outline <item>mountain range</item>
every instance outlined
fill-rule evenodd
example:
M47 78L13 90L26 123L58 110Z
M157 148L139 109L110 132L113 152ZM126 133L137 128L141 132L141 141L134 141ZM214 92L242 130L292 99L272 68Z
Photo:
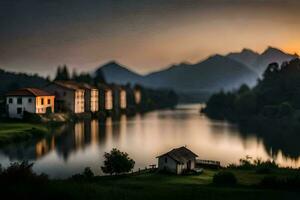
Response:
M195 64L183 63L177 65L173 65L162 70L145 75L141 75L128 69L129 68L113 61L99 67L97 70L102 70L107 82L112 83L127 84L125 83L136 84L140 84L148 87L157 88L167 88L174 89L177 93L195 97L207 96L212 93L221 90L230 90L238 88L242 84L246 84L250 86L254 86L256 82L262 75L269 63L276 62L280 64L285 61L288 61L294 58L298 58L298 55L287 54L281 50L272 47L268 47L264 52L260 54L249 49L244 49L240 52L236 52L225 55L213 55Z
M120 64L115 61L112 61L99 67L92 73L96 73L102 71L108 83L129 84L139 84L153 88L163 88L174 89L184 101L195 101L204 100L212 93L221 90L231 90L237 88L244 83L250 86L254 86L258 78L260 78L269 63L274 62L283 63L299 56L286 53L281 50L272 47L268 47L264 52L260 54L249 49L244 49L239 52L230 53L226 55L214 55L194 64L186 63L182 63L170 66L162 70L143 75L137 73L133 71L128 67ZM9 90L21 87L40 87L47 83L47 80L36 75L30 75L19 73L7 72L0 69L0 79L2 84L0 86L0 94L3 94Z
M282 62L289 61L294 58L298 58L299 57L296 53L294 55L286 53L279 49L272 47L268 47L264 52L260 54L249 49L244 49L240 52L234 53L230 53L226 56L228 57L242 63L248 67L253 70L260 76L261 76L266 68L270 63L275 62L279 64L282 64Z

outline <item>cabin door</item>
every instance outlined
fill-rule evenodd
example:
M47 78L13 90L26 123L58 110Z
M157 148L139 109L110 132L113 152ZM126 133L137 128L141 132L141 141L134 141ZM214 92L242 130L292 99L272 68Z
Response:
M188 161L187 164L187 169L190 170L191 170L191 161Z

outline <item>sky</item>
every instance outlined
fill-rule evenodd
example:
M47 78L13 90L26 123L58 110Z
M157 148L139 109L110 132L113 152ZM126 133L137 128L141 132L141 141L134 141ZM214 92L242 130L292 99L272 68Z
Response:
M8 70L32 73L38 73L44 76L49 75L53 76L58 65L67 64L71 70L84 71L92 71L102 64L114 60L126 66L135 71L143 74L159 70L176 63L187 62L193 63L198 62L213 54L225 54L247 48L261 52L269 46L277 47L287 52L300 54L300 11L299 13L300 3L295 0L71 0L0 0L0 68Z

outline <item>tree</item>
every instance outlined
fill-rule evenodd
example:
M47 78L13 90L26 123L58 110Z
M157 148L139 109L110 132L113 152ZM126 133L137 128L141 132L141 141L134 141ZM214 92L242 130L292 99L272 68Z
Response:
M103 83L101 84L106 83L106 81L103 73L101 69L98 69L96 72L96 74L94 80L94 84L97 85L99 83Z
M81 74L74 77L73 78L74 81L79 82L91 84L95 83L94 82L94 81L90 74L88 73L81 73Z
M60 67L62 66L58 66L56 75L55 80L70 80L70 76L68 68L65 64L64 66Z
M101 166L101 168L104 173L111 174L119 174L129 172L132 170L135 164L135 161L129 157L127 153L126 152L122 152L119 150L115 148L113 149L112 149L110 153L105 152L104 155L105 160L104 161L104 166Z

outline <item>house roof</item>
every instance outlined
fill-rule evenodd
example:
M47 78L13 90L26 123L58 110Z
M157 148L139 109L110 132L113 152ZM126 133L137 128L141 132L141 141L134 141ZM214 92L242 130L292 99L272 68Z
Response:
M170 157L174 160L180 163L185 163L190 160L196 158L194 157L198 157L198 155L194 153L186 147L183 146L178 148L173 149L170 151L157 157L158 158L166 155Z
M78 85L84 89L93 90L93 89L97 89L97 88L89 84L85 83L77 83Z
M54 81L53 83L62 87L73 90L83 90L83 87L80 86L76 83L72 81Z
M34 97L41 96L53 96L53 95L43 90L35 88L23 88L21 89L15 90L7 93L6 96L36 96Z
M100 83L98 83L97 86L97 88L102 90L106 90L107 91L112 89L108 86L108 85Z

